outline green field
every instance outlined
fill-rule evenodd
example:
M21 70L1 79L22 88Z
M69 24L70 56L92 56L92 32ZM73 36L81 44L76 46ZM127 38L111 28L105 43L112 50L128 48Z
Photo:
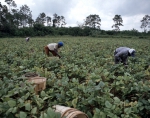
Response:
M60 105L73 107L87 114L91 118L148 118L150 115L150 39L129 38L131 39L123 38L103 38L81 37L71 37L43 37L31 38L29 42L25 42L25 38L1 38L0 41L0 109L0 116L3 118L53 118L58 118L51 108L54 105ZM113 55L115 48L119 47L121 46L125 46L133 48L136 50L136 57L134 58L128 57L128 67L125 67L121 64L115 65ZM35 95L34 86L26 81L27 79L23 75L27 73L36 73L43 77L47 77L46 89L37 95ZM43 52L44 46L50 43L56 42L63 41L65 45L60 50L61 59L47 57Z

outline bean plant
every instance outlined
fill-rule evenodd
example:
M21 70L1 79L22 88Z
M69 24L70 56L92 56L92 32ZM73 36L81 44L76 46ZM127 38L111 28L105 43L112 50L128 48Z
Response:
M63 37L37 37L31 38L29 42L26 42L24 38L6 38L0 39L0 89L0 116L3 118L60 118L61 114L55 112L54 105L60 105L75 108L87 114L89 118L148 118L150 115L150 48L150 39L139 39L135 37L129 39L125 38L102 38L80 37L73 37L65 36ZM124 66L122 63L114 64L114 58L113 54L115 47L125 46L133 48L136 50L136 54L135 58L128 57L128 66ZM39 76L47 78L46 84L46 88L37 94L34 91L35 84L27 82L28 78L24 76L27 73L37 73ZM63 57L59 59L55 57L47 57L43 51L44 47L49 43L57 42L60 41L64 41L64 46L59 50L59 54Z

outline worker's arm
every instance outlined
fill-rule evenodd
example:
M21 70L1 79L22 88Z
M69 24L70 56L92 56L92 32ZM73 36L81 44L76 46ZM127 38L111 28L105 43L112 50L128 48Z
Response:
M122 61L120 57L122 57L124 53L124 51L119 51L121 52L116 52L115 55L115 64L117 64L121 61Z
M124 65L127 65L127 57L123 59L122 62Z
M123 51L121 51L117 53L116 52L115 57L119 57L123 55L125 52Z
M58 54L58 50L56 49L54 49L54 51L59 58L60 58L62 57Z

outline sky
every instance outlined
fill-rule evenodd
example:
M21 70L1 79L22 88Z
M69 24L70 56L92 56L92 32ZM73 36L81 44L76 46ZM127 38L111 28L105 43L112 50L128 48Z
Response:
M121 16L123 20L123 26L120 26L120 30L132 30L133 28L141 32L144 30L140 28L142 18L146 15L150 15L150 0L14 0L17 5L17 10L18 8L19 10L22 5L27 5L30 9L31 12L32 10L32 14L34 21L38 16L39 14L44 12L47 16L53 17L53 13L54 15L55 13L60 16L64 16L65 18L66 24L67 22L66 27L71 27L78 26L78 24L83 24L87 16L95 14L100 16L101 22L101 27L99 27L103 30L112 30L112 26L114 23L113 19L115 15L121 15ZM3 5L5 4L5 0L1 0Z

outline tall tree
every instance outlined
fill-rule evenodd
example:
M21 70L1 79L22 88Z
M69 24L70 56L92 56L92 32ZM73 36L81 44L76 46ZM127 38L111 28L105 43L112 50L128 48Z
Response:
M19 13L19 10L17 9L12 9L13 22L13 25L18 28L20 23L20 17L21 17Z
M1 24L2 12L3 7L0 1L0 26Z
M43 13L40 13L38 17L36 19L36 24L40 24L44 25L44 24L46 21L46 15L43 11Z
M16 5L15 1L11 0L5 0L5 1L9 6L9 12L11 12L11 7L17 7L17 3Z
M0 1L0 15L1 13L0 18L0 28L1 32L6 26L8 26L10 19L9 21L8 14L8 9L6 5L2 5Z
M21 16L20 19L21 22L19 23L24 27L28 25L30 25L30 24L32 20L32 12L31 14L32 10L31 12L30 9L27 5L23 5L20 7L20 11L19 12Z
M52 19L53 23L53 27L62 27L66 25L65 18L64 16L59 16L55 13L54 15L53 13L53 21Z
M3 5L2 5L0 1L0 26L4 25L3 24L3 19L5 19L5 16L6 12ZM6 8L7 8L7 7L6 6Z
M65 21L65 17L64 16L60 16L59 25L62 27L66 25L67 23Z
M13 21L13 17L11 13L12 9L12 7L17 7L17 3L16 5L15 1L11 0L6 0L4 1L8 4L9 8L9 12L7 14L7 18L9 19L9 23L10 27Z
M150 28L150 16L149 15L145 15L141 21L142 22L141 27L142 28L144 29L144 32L146 32L146 29L147 27Z
M99 16L100 15L93 14L95 15L90 15L86 17L85 24L84 22L85 26L86 26L96 29L100 29L101 23L100 25L101 20Z
M47 16L46 18L47 24L47 26L51 26L51 17Z
M111 27L116 29L113 30L117 31L121 31L120 30L119 26L123 26L122 22L123 24L123 21L121 15L115 15L115 18L114 16L113 20L115 24Z
M29 27L33 27L34 21L31 16L29 19L28 17L28 21Z

